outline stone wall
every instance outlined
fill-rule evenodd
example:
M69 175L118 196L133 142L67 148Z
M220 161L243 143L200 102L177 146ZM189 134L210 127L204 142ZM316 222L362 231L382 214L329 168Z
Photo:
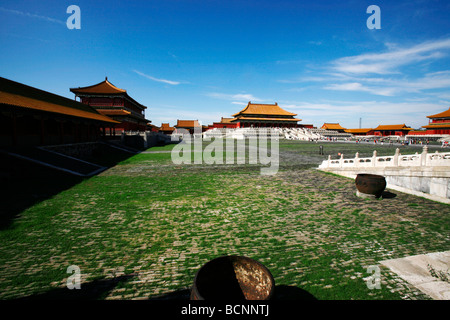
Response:
M148 132L150 131L142 132L126 132L124 131L121 136L121 140L123 144L137 149L146 149L155 146L160 145L164 145L172 142L170 136L164 134L159 132Z
M448 167L442 166L438 167L369 167L357 168L353 167L333 168L319 168L319 170L330 172L354 179L356 178L357 174L364 173L381 175L386 178L387 188L420 196L444 203L450 203L450 171Z
M380 175L386 177L387 188L395 189L404 192L410 193L429 198L441 202L450 203L450 153L446 152L442 152L428 153L428 147L425 146L421 154L402 155L397 147L394 156L377 156L376 150L371 158L359 158L358 152L354 158L344 159L343 155L338 159L333 160L330 155L319 167L319 170L335 173L346 177L355 178L357 174L364 173Z

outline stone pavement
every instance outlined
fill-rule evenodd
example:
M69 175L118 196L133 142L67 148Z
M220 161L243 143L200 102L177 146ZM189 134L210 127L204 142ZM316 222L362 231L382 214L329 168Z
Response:
M317 162L313 155L283 152L280 156L280 172L268 178L259 174L259 168L248 165L213 166L209 165L174 165L168 156L140 154L25 210L17 219L13 228L0 231L0 299L9 299L60 294L62 289L67 289L67 266L76 265L80 268L83 293L101 299L148 299L182 293L191 287L197 270L210 259L225 254L237 254L251 257L264 264L272 272L277 285L296 287L306 291L319 300L353 299L386 300L396 299L413 300L431 299L427 295L393 272L382 272L380 291L367 286L368 268L390 259L450 250L448 228L450 221L448 205L402 193L381 199L363 199L356 196L355 181L316 170ZM432 263L436 274L449 268Z
M438 252L411 256L398 259L385 260L380 262L409 283L436 300L450 300L450 275L449 271L450 267L450 251L445 251L443 252Z

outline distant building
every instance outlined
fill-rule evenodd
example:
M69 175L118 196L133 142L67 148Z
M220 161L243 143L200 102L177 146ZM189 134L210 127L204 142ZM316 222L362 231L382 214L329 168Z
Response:
M428 125L422 127L426 129L426 134L450 134L450 107L449 109L443 112L433 115L428 116L426 117L430 119Z
M374 129L370 128L359 128L357 129L345 129L345 133L349 133L356 136L361 136L374 135Z
M30 146L64 144L97 141L108 132L112 131L119 122L101 114L88 105L45 91L0 77L0 146Z
M193 134L195 129L200 130L201 133L203 130L203 128L198 121L199 120L178 120L177 118L177 123L174 127L177 129L185 129L189 131L189 133Z
M342 127L339 123L324 123L321 128L321 129L337 131L337 132L344 133L346 129L347 128Z
M158 127L150 123L147 123L147 126L146 131L159 132L160 127Z
M377 136L388 136L392 135L399 136L406 136L409 132L413 130L412 128L407 126L404 124L399 124L397 125L380 125L377 127L373 129L373 134Z
M408 136L425 136L427 135L426 130L411 130L410 132L409 130Z
M71 88L70 91L74 93L76 97L81 98L81 103L86 104L94 108L100 113L110 117L121 123L115 127L117 131L145 131L148 129L147 124L151 123L151 121L144 118L144 112L147 107L139 103L129 96L126 90L116 87L105 78L105 80L97 84L85 87Z
M302 120L294 118L297 114L289 112L279 107L277 103L273 104L253 104L249 102L246 107L239 112L232 115L234 118L229 122L237 125L235 126L239 128L246 127L297 127L297 122Z
M168 135L171 135L172 133L175 129L174 127L171 127L169 123L162 123L160 129L159 127L159 132L161 132Z
M308 129L318 129L312 124L297 124L297 127Z
M237 128L238 126L239 125L235 122L233 122L231 121L235 118L227 118L221 117L221 121L219 122L215 122L210 126L208 126L208 129L217 128Z

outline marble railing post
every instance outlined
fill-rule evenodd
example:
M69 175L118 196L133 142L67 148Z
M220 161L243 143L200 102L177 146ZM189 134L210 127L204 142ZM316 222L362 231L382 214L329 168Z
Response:
M399 166L399 162L400 150L401 149L397 148L396 149L394 156L393 162L393 166L397 167Z
M359 152L356 152L354 158L344 159L344 154L340 154L338 160L333 160L330 154L327 159L323 161L321 166L328 168L335 167L340 168L353 166L354 167L382 167L391 166L395 167L404 166L437 166L448 165L446 160L450 160L450 153L440 153L437 150L436 153L430 154L428 152L428 147L425 145L421 154L417 152L413 155L408 155L402 156L399 148L396 149L394 156L380 157L377 156L377 150L373 151L372 157L368 158L360 158ZM368 162L370 158L371 163Z
M420 165L422 166L426 166L428 165L427 161L428 163L428 148L429 147L425 146L423 148L422 154L420 156Z

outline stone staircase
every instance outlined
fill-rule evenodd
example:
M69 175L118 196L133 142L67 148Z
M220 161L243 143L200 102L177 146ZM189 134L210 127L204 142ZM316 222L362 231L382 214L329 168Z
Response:
M68 173L79 176L86 177L92 176L101 172L107 168L79 159L53 151L47 150L42 147L28 147L30 148L10 149L4 149L0 150L1 154L25 160Z

